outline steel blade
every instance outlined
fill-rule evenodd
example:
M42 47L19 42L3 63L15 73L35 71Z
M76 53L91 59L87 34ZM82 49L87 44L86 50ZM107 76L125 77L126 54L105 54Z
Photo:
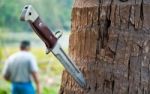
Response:
M81 72L75 64L74 62L73 64L73 62L65 53L59 44L57 43L52 51L52 52L57 58L65 68L71 75L80 86L84 88L86 85L86 83L82 73Z

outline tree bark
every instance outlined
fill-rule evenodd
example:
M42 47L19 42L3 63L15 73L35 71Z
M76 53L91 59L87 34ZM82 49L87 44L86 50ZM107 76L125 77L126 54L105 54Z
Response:
M86 89L81 89L78 85L69 74L65 70L63 73L61 86L59 94L150 94L150 0L129 0L126 2L122 2L118 0L75 0L74 6L72 12L72 31L70 36L70 40L69 53L71 57L75 62L83 73L87 83Z

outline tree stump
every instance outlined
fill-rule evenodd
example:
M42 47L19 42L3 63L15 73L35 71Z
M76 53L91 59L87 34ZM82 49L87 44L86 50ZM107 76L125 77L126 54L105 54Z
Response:
M79 67L83 73L87 83L86 89L81 89L78 85L69 74L65 70L63 73L61 86L59 94L150 94L150 0L90 0L75 0L74 6L72 12L72 31L70 36L70 40L69 53L71 57Z

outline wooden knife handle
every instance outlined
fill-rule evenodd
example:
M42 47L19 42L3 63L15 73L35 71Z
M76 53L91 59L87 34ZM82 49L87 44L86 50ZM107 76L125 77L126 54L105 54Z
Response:
M57 42L58 39L54 36L50 29L45 25L39 17L33 22L29 22L31 26L34 30L37 35L41 38L46 45L46 46L49 50L53 49L53 48Z

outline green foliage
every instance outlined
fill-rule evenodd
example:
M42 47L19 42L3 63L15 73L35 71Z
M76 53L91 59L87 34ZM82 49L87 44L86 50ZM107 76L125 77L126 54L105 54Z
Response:
M10 91L11 91L10 87L10 83L4 82L2 78L0 76L0 85L1 83L0 88L0 94L11 94ZM2 81L3 81L3 82L2 83Z
M0 84L4 84L0 86L0 94L11 94L10 91L11 91L10 86L10 84L8 83L2 83Z
M3 57L2 52L2 48L0 48L0 61L1 61Z
M8 90L2 89L0 89L0 94L9 94Z
M58 94L58 90L59 90L58 86L55 86L51 87L44 87L42 93L43 94Z
M8 28L12 31L16 32L17 31L27 31L31 30L27 23L21 22L19 19L21 12L21 11L25 4L32 4L34 6L41 16L41 17L44 21L44 22L48 24L52 29L53 30L63 29L67 31L70 29L71 9L73 1L74 0L0 0L0 12L1 10L0 17L0 27Z

